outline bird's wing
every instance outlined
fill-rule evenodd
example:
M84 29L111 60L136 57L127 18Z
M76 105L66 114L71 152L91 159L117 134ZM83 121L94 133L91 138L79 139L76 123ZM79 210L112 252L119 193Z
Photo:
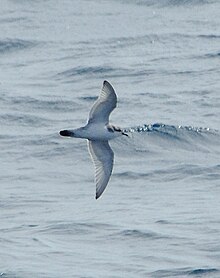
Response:
M108 143L108 141L88 141L88 143L89 151L95 167L95 172L96 192L96 199L98 199L101 195L105 189L107 185L111 175L113 167L114 154Z
M100 94L98 98L92 107L89 114L89 118L88 122L91 123L101 123L108 124L109 120L109 116L110 114L116 106L117 102L117 97L113 88L109 82L104 80L103 85Z

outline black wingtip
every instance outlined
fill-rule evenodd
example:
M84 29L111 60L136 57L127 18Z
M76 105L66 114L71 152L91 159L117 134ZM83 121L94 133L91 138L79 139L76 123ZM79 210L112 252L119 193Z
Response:
M97 200L101 195L101 194L96 193L95 199Z

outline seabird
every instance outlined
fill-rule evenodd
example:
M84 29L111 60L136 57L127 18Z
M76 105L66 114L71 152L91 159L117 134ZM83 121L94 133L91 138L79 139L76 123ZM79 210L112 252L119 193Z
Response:
M106 188L112 172L114 159L114 153L110 146L108 141L119 136L123 135L128 136L121 128L109 124L109 116L112 111L116 108L117 102L117 97L114 89L108 81L104 81L99 97L93 105L90 111L89 116L88 122L86 126L71 130L64 130L60 131L60 135L63 136L88 139L88 149L95 167L96 196L96 199L98 199Z

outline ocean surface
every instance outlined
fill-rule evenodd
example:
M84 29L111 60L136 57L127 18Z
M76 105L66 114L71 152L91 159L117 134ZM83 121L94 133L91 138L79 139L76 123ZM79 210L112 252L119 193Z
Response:
M59 1L45 0L1 0L0 19L0 278L58 278L62 277L93 278L102 277L111 278L156 277L220 277L220 15L220 1L216 0L70 0ZM88 152L85 140L59 137L59 131L63 129L76 128L86 124L90 108L97 97L104 80L108 80L114 87L118 96L118 106L111 116L111 122L127 130L129 137L121 137L109 142L115 154L115 162L112 177L101 199L95 200L94 168Z

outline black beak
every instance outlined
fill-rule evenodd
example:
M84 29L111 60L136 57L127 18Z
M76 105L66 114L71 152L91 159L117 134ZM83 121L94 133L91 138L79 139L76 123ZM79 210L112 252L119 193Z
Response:
M61 132L60 130L60 135L63 136L71 136L72 133L70 131L66 130L62 130Z

